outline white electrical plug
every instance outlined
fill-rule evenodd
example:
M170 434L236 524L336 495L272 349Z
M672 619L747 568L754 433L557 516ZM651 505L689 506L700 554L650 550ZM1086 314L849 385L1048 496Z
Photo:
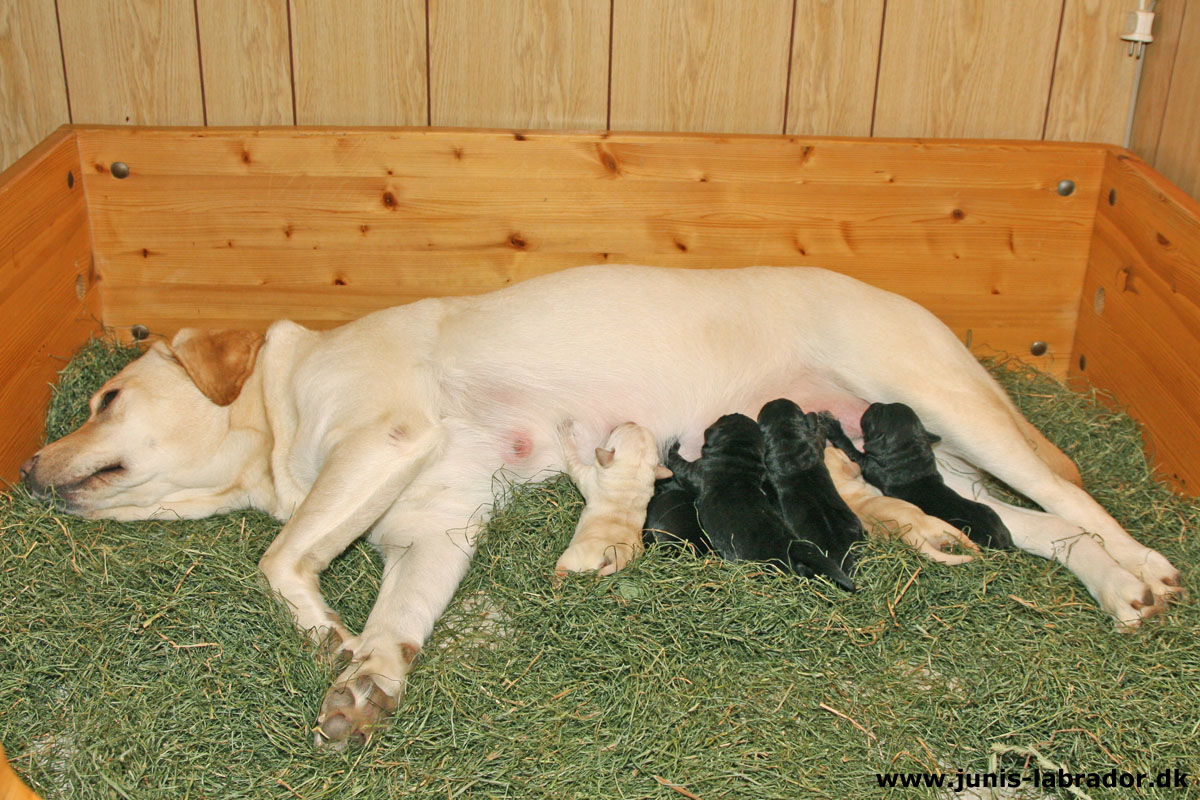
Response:
M1130 42L1129 55L1140 59L1144 53L1146 44L1153 42L1152 30L1154 15L1153 11L1141 10L1129 12L1126 18L1124 32L1120 38Z

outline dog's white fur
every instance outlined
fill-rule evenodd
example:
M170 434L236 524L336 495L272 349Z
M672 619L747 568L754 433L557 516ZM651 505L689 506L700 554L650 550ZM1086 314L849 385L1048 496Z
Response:
M951 565L961 564L972 560L972 555L947 553L944 549L956 545L978 553L979 548L959 529L943 520L926 514L918 507L906 501L884 495L879 489L862 478L860 468L840 449L831 446L825 448L824 462L838 493L864 525L868 533L881 533L889 538L899 538L932 560Z
M104 386L121 394L81 429L46 447L26 465L30 483L57 489L71 511L95 517L134 519L168 515L195 517L253 505L288 522L259 562L271 585L289 604L299 627L339 643L353 659L328 696L320 718L336 740L367 730L381 714L370 700L372 686L398 697L412 660L468 568L476 528L487 515L498 469L528 478L565 467L555 423L574 418L581 446L595 447L616 424L631 419L650 429L660 443L679 437L685 457L697 457L705 427L726 412L756 413L767 400L788 396L805 409L832 411L853 436L868 401L905 402L942 438L941 457L960 456L967 472L954 479L969 488L976 468L989 472L1046 509L1046 513L1017 510L984 496L1001 514L1020 548L1065 563L1121 626L1134 627L1178 592L1178 573L1162 556L1138 543L1070 478L1070 463L1024 420L1004 393L942 323L912 301L815 267L697 270L604 266L562 271L481 296L429 299L372 314L333 330L318 333L286 321L271 326L235 400L222 407L206 397L181 366L180 346L157 345ZM318 576L334 557L364 532L383 551L385 566L378 600L359 636L351 635L319 593Z
M671 471L659 463L659 451L653 432L635 423L624 423L614 428L604 445L595 449L595 462L589 465L582 462L570 423L558 427L567 472L586 501L571 542L556 564L556 573L595 571L602 575L609 575L619 570L642 552L642 531L655 480L670 477Z

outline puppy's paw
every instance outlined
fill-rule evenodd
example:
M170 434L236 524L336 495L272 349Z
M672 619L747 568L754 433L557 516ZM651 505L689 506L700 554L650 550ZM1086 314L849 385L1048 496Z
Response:
M570 572L597 572L601 575L611 575L625 566L642 552L642 542L619 542L595 540L591 541L573 542L559 558L555 568L556 577L560 579Z
M365 745L376 731L386 726L386 722L397 706L400 689L400 683L370 674L357 674L357 676L334 683L325 696L314 733L314 745L340 751L351 745Z

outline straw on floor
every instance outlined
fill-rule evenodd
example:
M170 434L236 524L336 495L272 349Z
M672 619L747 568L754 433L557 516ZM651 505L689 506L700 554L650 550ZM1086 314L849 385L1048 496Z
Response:
M34 503L20 487L0 497L0 739L16 769L46 798L787 798L934 797L937 789L880 789L878 773L1017 773L1050 763L1074 772L1200 772L1200 610L1191 598L1136 635L1120 635L1067 569L1026 555L994 552L958 568L932 564L898 543L872 541L861 555L855 596L765 569L655 549L613 577L580 576L552 585L552 566L572 533L582 499L563 478L526 486L500 486L502 505L487 528L473 567L418 663L393 726L363 749L337 754L312 749L310 728L332 673L317 663L257 574L256 561L279 526L264 514L240 513L195 522L89 523ZM1178 498L1152 480L1132 421L1014 362L991 365L1036 424L1081 464L1088 488L1132 532L1190 574L1200 563L1200 502ZM78 424L88 395L134 351L96 342L66 369L49 419L52 438ZM322 587L351 627L364 621L379 582L379 561L360 543L335 562ZM1189 797L1179 790L1086 788L1088 797Z

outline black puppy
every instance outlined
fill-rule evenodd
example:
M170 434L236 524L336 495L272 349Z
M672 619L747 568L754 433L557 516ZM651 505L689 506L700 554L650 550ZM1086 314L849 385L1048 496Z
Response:
M707 429L700 459L690 463L678 455L678 443L669 451L667 465L683 487L695 493L699 522L716 552L730 560L751 560L772 562L806 577L821 573L849 592L856 587L839 565L822 553L809 541L793 539L779 514L771 505L763 491L765 476L763 436L757 422L741 414L730 414L722 417Z
M712 546L700 526L695 505L696 496L673 477L656 483L654 493L648 505L643 531L643 545L674 543L685 543L691 546L698 555L712 551Z
M926 430L913 410L903 403L873 403L866 409L861 421L864 439L864 452L860 453L838 424L830 425L828 433L830 442L841 449L861 467L864 479L879 488L884 494L910 502L929 515L943 520L963 530L973 542L990 547L1013 549L1011 534L996 512L988 506L963 497L947 486L937 469L931 446L941 438Z
M805 414L796 403L784 397L765 404L757 417L765 440L765 462L767 478L784 521L795 538L808 540L848 571L854 563L849 550L853 544L865 540L866 534L859 519L837 492L824 462L826 435L826 420L815 413Z

